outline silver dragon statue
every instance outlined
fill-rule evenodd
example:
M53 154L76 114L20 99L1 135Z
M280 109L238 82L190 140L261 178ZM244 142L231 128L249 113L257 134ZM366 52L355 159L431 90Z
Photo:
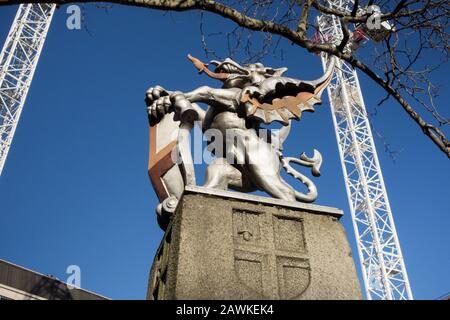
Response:
M318 194L315 185L309 178L292 168L290 162L312 168L313 176L320 176L321 154L316 149L311 159L303 153L300 158L284 157L282 153L282 145L289 133L292 119L299 120L303 111L314 111L314 105L321 102L321 95L331 79L334 68L333 58L323 77L312 81L299 80L283 76L288 68L269 68L260 63L241 65L229 58L221 62L212 60L208 65L189 55L188 56L198 71L222 82L222 88L214 88L203 86L189 92L169 91L159 86L148 89L145 97L149 117L150 129L150 142L149 175L155 191L161 202L157 208L158 222L164 230L167 226L186 185L196 185L196 181L189 140L189 135L195 123L199 124L206 137L212 131L227 137L232 134L233 139L226 138L220 141L223 152L212 151L216 158L207 166L204 187L224 190L231 189L242 192L263 191L276 198L291 201L314 202ZM307 186L309 192L305 193L298 192L280 176L281 167ZM268 134L261 134L261 128L275 121L282 124L281 129ZM196 103L202 103L207 105L206 111ZM217 143L217 139L209 139L210 144Z

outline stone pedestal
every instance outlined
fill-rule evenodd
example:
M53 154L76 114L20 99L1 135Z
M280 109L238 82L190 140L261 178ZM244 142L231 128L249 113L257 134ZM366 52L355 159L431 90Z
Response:
M169 226L155 257L150 275L148 291L148 299L312 299L361 299L362 297L353 259L345 231L339 221L343 212L334 208L301 203L293 203L275 199L232 192L214 190L198 187L187 187L177 209L174 219Z

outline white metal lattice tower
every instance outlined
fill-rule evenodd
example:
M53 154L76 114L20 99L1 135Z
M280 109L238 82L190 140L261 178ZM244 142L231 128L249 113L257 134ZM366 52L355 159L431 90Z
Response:
M373 138L357 74L354 68L343 60L338 60L335 73L328 88L328 92L343 172L354 229L365 290L367 299L381 299L396 300L413 298L393 219ZM324 42L333 41L338 44L343 37L340 21L336 16L323 15L317 18L320 36ZM329 0L328 5L343 10L351 11L353 7L353 0ZM322 63L325 70L329 59L322 53Z
M55 4L25 4L19 6L17 13L3 48L0 54L0 175L1 175L27 95L37 64L56 6Z

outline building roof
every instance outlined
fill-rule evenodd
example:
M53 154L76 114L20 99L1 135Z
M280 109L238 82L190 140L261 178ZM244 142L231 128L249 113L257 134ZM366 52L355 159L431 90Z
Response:
M44 275L6 261L0 259L0 285L4 285L27 293L32 295L51 300L109 300L105 297L80 288L75 288L69 289L67 284L53 277Z

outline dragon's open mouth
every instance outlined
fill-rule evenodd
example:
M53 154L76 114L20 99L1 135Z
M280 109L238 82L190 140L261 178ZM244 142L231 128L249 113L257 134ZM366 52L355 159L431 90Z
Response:
M188 55L188 58L194 65L199 71L200 73L205 72L209 76L215 79L223 81L236 78L249 76L250 72L240 65L232 60L228 58L221 62L214 60L207 64L204 63L190 55ZM208 67L210 64L216 66L213 72Z
M218 73L226 73L236 75L249 75L249 72L245 69L240 66L236 63L229 61L225 60L223 63L219 63L216 61L211 61L211 65L212 64L216 65L215 72Z

